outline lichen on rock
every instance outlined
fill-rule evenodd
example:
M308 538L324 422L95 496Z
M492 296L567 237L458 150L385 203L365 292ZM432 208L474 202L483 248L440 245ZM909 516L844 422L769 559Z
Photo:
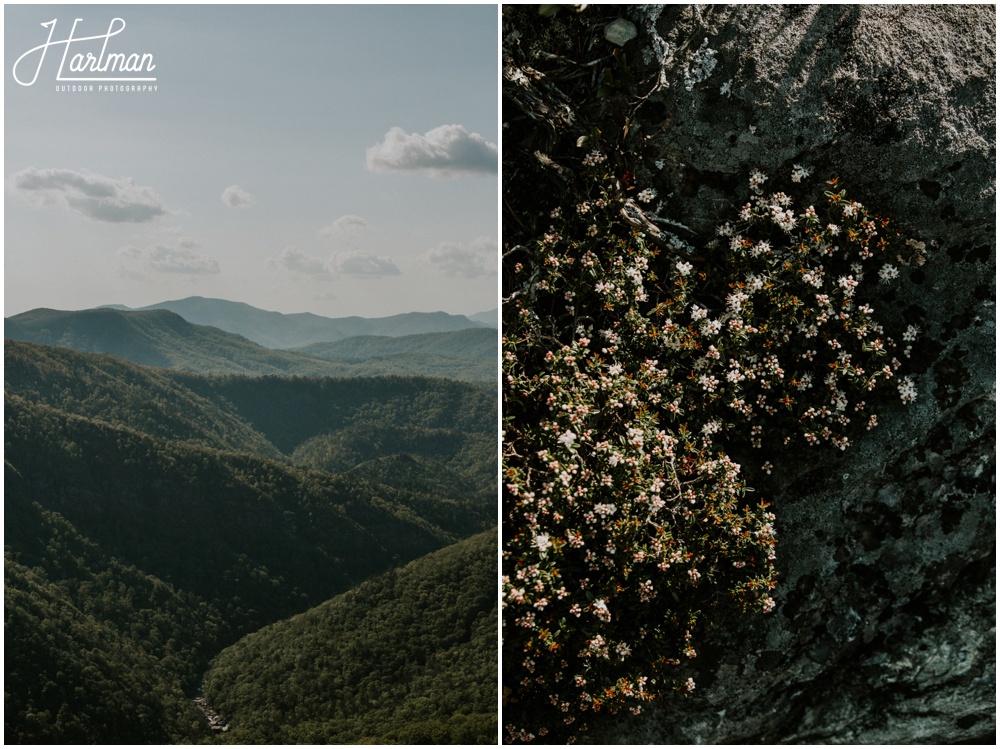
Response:
M513 124L503 174L524 168L516 153L538 153L532 166L556 181L570 179L553 153L559 135L571 127L604 134L625 120L643 152L621 155L621 177L662 197L662 213L694 248L741 205L750 169L782 173L798 164L820 180L834 176L927 245L926 263L903 268L905 285L885 293L878 305L886 313L922 331L909 359L917 400L907 409L896 403L880 413L879 428L862 436L849 451L773 452L771 473L757 477L777 516L779 582L774 613L765 617L716 620L692 664L699 688L626 719L593 722L586 740L601 743L941 743L988 741L995 732L995 15L994 6L639 6L630 10L639 35L612 54L601 30L620 10L591 7L575 18L531 19L526 11L505 8L505 23L518 30L518 70L546 61L546 76L531 67L528 86L505 85L505 119L535 117L536 128ZM546 219L519 214L517 230L504 233L530 236ZM601 99L581 101L579 83L589 77ZM507 195L519 205L546 205L540 194Z

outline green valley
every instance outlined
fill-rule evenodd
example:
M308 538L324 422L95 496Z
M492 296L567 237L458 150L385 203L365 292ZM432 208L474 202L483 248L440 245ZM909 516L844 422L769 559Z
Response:
M329 364L324 358L266 349L227 333L193 325L167 312L131 313L103 309L58 346L5 341L5 743L141 743L337 741L496 743L496 528L497 403L494 389L449 379L397 375L342 378L248 374L245 363L204 373L171 361L142 364L127 360L174 347L163 331L172 328L182 341L173 351L204 356L206 340L232 362L252 350ZM262 648L274 655L272 679L295 683L296 712L282 709L272 685L246 657ZM229 720L230 732L212 731L194 700L205 679L205 699ZM133 341L136 347L113 355L70 350L87 341ZM328 702L330 684L356 697ZM23 318L7 328L26 330Z

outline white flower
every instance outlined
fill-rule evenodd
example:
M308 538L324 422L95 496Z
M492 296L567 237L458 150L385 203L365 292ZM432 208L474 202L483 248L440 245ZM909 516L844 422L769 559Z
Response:
M885 264L879 272L879 276L882 283L887 283L892 280L896 279L899 275L898 269L890 264Z
M909 403L915 400L917 396L917 391L914 383L911 377L907 376L897 384L897 388L900 394L900 397L903 403Z
M595 616L605 622L610 622L611 618L610 612L604 600L602 599L596 599L591 607Z
M722 323L718 320L707 320L702 324L701 331L703 335L709 336L718 334L722 328Z
M534 544L540 552L546 552L552 545L548 534L538 534L534 539Z
M648 203L655 199L657 194L656 190L652 188L647 188L638 193L637 198L640 202Z
M810 176L811 171L800 165L796 164L793 168L791 175L791 180L796 183L800 183L802 179Z
M904 341L911 342L915 340L918 336L920 332L919 326L912 325L908 325L907 330L903 333L902 337Z
M845 297L851 298L854 294L854 291L858 284L856 280L851 276L842 277L838 278L838 285L843 289Z
M558 442L562 444L568 448L572 448L576 440L576 434L573 432L568 430L558 437Z
M733 312L737 313L741 310L743 305L749 298L747 294L741 291L735 291L727 296L726 300L728 308Z
M701 375L698 380L698 382L705 391L710 392L714 392L716 389L719 383L718 379L713 376L705 375Z
M791 208L784 211L780 210L780 206L772 206L772 219L776 225L788 234L796 227L797 220Z
M823 284L823 271L820 267L816 269L809 269L804 272L802 277L804 282L816 288L821 288Z
M766 174L759 170L755 170L750 174L749 183L750 187L753 192L759 194L763 184L768 178Z
M692 264L688 263L689 262L680 261L675 266L680 275L685 277L689 275L693 268Z

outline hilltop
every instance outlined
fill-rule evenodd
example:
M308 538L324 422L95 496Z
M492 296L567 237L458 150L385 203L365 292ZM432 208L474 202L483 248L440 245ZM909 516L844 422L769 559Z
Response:
M485 323L472 320L467 317L440 312L413 312L378 318L364 318L356 316L331 318L309 313L287 314L263 310L244 303L194 296L179 300L167 301L139 308L139 311L156 310L168 310L195 324L212 326L231 333L235 333L266 347L276 349L294 348L316 343L328 342L361 335L397 336L437 332L446 332L470 328L488 327ZM118 306L122 310L130 309Z

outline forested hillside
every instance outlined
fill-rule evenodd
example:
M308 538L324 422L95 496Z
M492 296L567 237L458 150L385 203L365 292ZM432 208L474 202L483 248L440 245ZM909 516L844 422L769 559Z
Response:
M5 350L5 392L69 413L125 427L157 437L220 450L244 452L324 470L347 471L366 462L404 453L434 461L443 481L459 484L461 491L475 491L477 498L492 505L496 450L496 398L493 392L454 381L406 377L331 379L227 376L215 377L134 365L112 356L80 354L63 348L8 341Z
M495 595L497 534L489 532L448 547L371 580L307 612L254 633L219 654L205 678L205 697L231 725L227 740L236 743L495 743L497 734L496 702L497 604Z
M495 328L470 328L452 332L419 334L402 336L358 336L326 343L317 343L295 349L299 353L331 360L338 365L353 367L356 374L408 374L444 377L466 381L495 382L497 368L498 336Z
M117 358L7 340L5 354L5 523L6 743L172 743L206 739L211 735L203 714L191 703L210 658L245 634L305 610L382 573L495 525L496 396L480 387L423 378L331 379L215 377L136 365ZM323 450L329 445L341 446L335 461Z
M316 343L294 351L270 349L241 335L212 326L195 323L166 308L139 311L99 308L79 311L36 309L5 319L5 338L72 349L80 352L110 354L139 364L212 374L329 376L334 377L404 375L441 377L466 381L487 382L495 380L498 343L497 331L467 320L464 329L454 330L455 323L449 323L451 332L364 336L339 341L346 336L339 328L329 330L330 342ZM382 329L372 325L350 327L346 330ZM294 336L277 342L300 340Z

